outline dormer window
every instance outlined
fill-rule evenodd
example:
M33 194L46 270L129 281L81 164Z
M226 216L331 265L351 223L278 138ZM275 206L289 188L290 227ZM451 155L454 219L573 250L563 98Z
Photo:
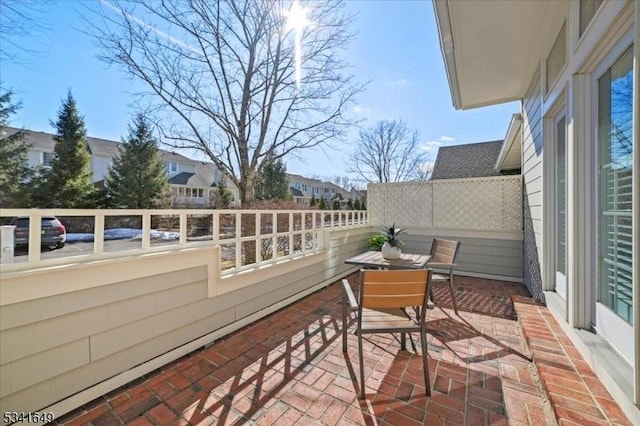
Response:
M167 169L169 173L177 173L178 171L178 166L176 162L168 162L167 165Z

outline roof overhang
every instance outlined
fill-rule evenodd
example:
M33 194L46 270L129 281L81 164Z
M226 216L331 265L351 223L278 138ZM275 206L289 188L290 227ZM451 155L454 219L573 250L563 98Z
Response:
M514 0L510 1L498 0L474 1L433 0L442 53L455 109L467 109L522 99L538 60L536 49L544 22L552 2Z
M512 170L521 168L521 148L522 134L521 130L522 122L522 115L518 113L512 116L503 144L494 168L495 171Z

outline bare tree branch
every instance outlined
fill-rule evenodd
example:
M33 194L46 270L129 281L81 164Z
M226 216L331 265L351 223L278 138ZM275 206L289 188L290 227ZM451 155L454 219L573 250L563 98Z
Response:
M353 76L345 74L346 64L341 54L352 37L349 28L352 17L344 13L341 0L310 1L304 4L310 23L302 32L302 90L296 88L293 31L287 27L283 10L291 5L289 1L253 0L246 1L170 0L149 3L139 0L94 4L90 9L101 18L100 25L94 25L92 32L102 49L101 60L122 66L126 72L145 83L148 90L142 97L152 102L162 118L162 134L172 147L193 148L203 153L238 187L243 205L251 201L258 169L267 155L276 160L298 151L338 140L352 123L346 115L348 107L364 86L356 83Z
M360 131L358 144L354 152L350 155L349 172L358 175L368 182L379 182L386 183L420 179L424 177L420 170L425 160L426 154L419 146L417 131L408 129L405 123L401 121L395 120L393 121L380 121L375 126Z

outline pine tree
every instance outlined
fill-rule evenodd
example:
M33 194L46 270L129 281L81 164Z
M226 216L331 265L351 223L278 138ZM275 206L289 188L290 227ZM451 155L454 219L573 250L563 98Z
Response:
M361 210L361 206L360 199L356 197L353 207L354 210Z
M333 200L332 209L333 210L341 210L340 206L340 202L337 198Z
M138 209L156 209L167 208L170 203L170 189L162 160L159 158L157 142L153 135L149 122L142 114L138 114L129 128L129 135L120 148L106 179L108 196L111 206Z
M86 139L86 131L83 117L79 115L76 102L72 95L69 91L59 110L57 120L53 125L57 128L57 133L54 137L56 144L54 150L54 157L51 162L51 168L44 176L44 186L41 192L41 197L45 204L38 207L79 208L91 207L95 192L92 180L91 158Z
M326 210L327 208L327 204L324 197L321 197L320 200L319 205L319 209L322 210Z
M27 157L29 148L29 144L25 143L25 132L19 131L8 136L5 129L9 123L9 117L17 112L19 105L11 103L12 92L8 91L0 94L0 205L4 208L13 208L28 207L30 196L28 189L24 185L33 178L33 170L28 166Z
M219 209L225 209L229 208L233 197L233 195L226 185L226 180L222 176L218 183L218 188L217 192L216 197L215 207Z
M310 206L312 207L316 205L317 204L315 196L315 194L312 194L312 197L310 201Z
M274 159L272 155L267 155L259 169L254 191L254 198L258 200L284 200L288 198L289 188L286 172L286 166L280 158Z
M352 199L349 199L347 203L348 210L354 210L354 207Z

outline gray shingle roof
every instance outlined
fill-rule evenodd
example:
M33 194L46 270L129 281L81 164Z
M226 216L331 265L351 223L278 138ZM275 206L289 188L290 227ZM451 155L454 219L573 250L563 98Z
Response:
M503 140L460 145L440 147L438 153L434 166L431 179L449 179L478 177L497 176L502 174L498 171L494 171L494 166L499 155Z
M305 195L299 190L293 187L290 187L290 189L292 193L293 196L302 197Z
M190 178L195 175L195 173L183 172L180 173L170 178L169 181L170 184L179 185L187 185L189 181Z

